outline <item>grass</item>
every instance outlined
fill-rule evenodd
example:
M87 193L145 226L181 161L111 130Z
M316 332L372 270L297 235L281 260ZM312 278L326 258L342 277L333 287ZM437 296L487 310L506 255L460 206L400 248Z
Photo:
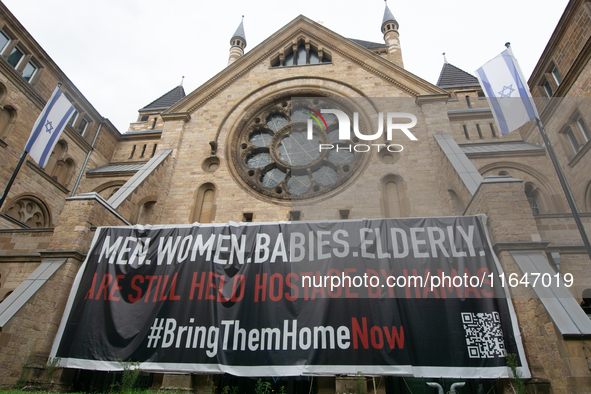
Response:
M53 391L36 390L32 391L18 390L17 389L11 390L6 390L0 389L0 394L29 394L33 393L38 394L55 394L55 392ZM114 391L109 393L134 394L153 394L153 392L147 389L145 390L140 390L118 391ZM85 392L78 392L76 393L67 393L70 394L89 394Z

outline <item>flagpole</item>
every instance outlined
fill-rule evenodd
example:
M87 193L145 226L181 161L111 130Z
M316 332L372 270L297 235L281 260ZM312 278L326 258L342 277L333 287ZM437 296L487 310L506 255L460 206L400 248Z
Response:
M58 82L57 86L49 100L45 105L33 127L29 139L25 145L24 149L16 168L11 177L0 200L0 209L4 203L18 173L24 161L28 154L41 168L45 167L50 154L74 109L71 103L63 94L61 91L62 82ZM47 134L41 132L45 126Z
M0 208L1 208L7 196L16 177L27 155L27 151L23 151L23 153L22 153L19 161L16 168L11 177L0 200Z
M558 177L568 202L571 210L589 257L591 258L591 246L584 227L581 221L577 207L565 177L562 171L554 152L546 133L545 129L540 119L536 117L535 122L539 129Z

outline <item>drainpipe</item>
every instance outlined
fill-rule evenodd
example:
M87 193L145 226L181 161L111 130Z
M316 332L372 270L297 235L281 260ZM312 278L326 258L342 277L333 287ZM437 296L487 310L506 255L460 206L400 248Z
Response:
M82 167L75 185L71 194L72 198L75 194L81 180L81 178L85 170L87 164L89 160L91 154L93 150L98 136L100 132L102 127L102 123L100 123L97 132L94 137L91 147L91 148L87 154L85 161Z
M451 385L450 392L451 393L457 392L456 388L463 387L465 384L465 382L456 382Z

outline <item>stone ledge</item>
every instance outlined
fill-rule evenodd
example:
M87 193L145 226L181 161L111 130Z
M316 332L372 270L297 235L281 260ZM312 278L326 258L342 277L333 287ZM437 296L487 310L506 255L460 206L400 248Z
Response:
M422 95L416 96L415 101L416 104L420 106L436 102L446 102L449 98L449 94L432 94L428 95Z
M40 257L43 258L72 258L79 261L84 261L86 258L86 254L83 254L77 251L65 250L59 251L39 251Z
M42 259L42 257L38 254L36 255L6 255L0 256L0 260L1 262L24 263L40 263Z
M0 234L3 233L27 233L48 232L53 232L55 228L32 228L24 227L26 228L16 229L0 229ZM3 214L0 214L0 216L12 219L11 217ZM16 221L22 225L23 225L23 223Z
M127 225L133 225L124 218L106 201L96 192L92 192L90 193L86 193L82 194L72 197L66 199L66 201L75 200L94 200L98 202L102 205L118 218Z
M498 242L493 245L493 249L496 254L503 251L529 250L546 250L550 242L541 241L539 242L534 241L530 242L524 242Z
M181 112L179 113L170 113L162 114L162 119L165 121L180 120L186 122L187 122L191 119L191 115L187 112Z
M584 245L550 245L546 248L548 252L558 252L562 254L587 254L587 251Z

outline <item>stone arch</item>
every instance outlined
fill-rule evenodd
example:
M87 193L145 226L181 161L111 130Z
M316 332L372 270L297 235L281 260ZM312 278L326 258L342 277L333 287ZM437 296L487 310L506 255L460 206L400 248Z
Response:
M4 84L2 83L0 83L0 105L4 105L4 101L8 95L8 90Z
M216 207L215 202L217 194L217 187L212 183L207 182L201 185L196 191L193 208L191 211L190 220L191 222L210 223L214 221Z
M561 194L555 190L550 180L543 174L539 171L529 166L524 164L506 161L508 162L499 162L491 163L480 168L479 171L483 177L499 175L508 175L523 180L524 192L526 192L525 188L529 187L528 191L530 195L534 195L541 213L552 213L565 212L566 208L561 198Z
M99 194L103 199L108 200L112 195L118 191L120 187L124 185L126 181L122 180L112 181L102 184L92 191Z
M57 162L65 159L68 151L68 144L64 139L60 139L55 146L48 160L45 168L45 172L51 175L52 174Z
M384 217L393 218L408 217L410 212L409 202L406 196L406 182L398 175L389 174L382 178L381 182L382 200L382 210Z
M233 146L237 145L240 132L255 114L273 103L289 97L329 97L334 100L340 100L351 97L355 97L360 100L367 96L353 87L332 79L311 77L307 78L297 77L273 82L253 92L235 104L222 120L214 138L220 148L225 149L225 159L231 174L241 188L258 199L262 197L241 181L237 169L239 164L236 157L231 154ZM348 102L360 115L360 122L370 125L373 118L377 119L379 111L375 104L368 99L363 102ZM306 201L315 199L322 200L341 192L353 184L358 177L363 173L370 159L370 155L365 155L358 171L350 177L347 183L327 193ZM291 205L291 201L277 201L269 199L264 200L281 205ZM199 117L199 109L196 113Z
M450 211L450 215L448 216L461 216L463 213L465 209L465 205L464 204L461 200L456 192L452 189L448 189L447 191L448 197L448 204Z
M0 107L0 138L5 139L12 131L16 122L17 116L17 111L13 107L9 105L4 105L6 106Z
M32 228L46 228L51 226L51 218L50 211L44 201L34 195L26 194L15 197L9 205L5 212L5 214L23 223Z
M525 193L528 199L533 214L547 213L548 209L546 206L546 202L542 192L540 190L534 183L530 182L526 182L524 186L525 186Z
M136 212L133 217L136 219L136 223L141 225L150 224L154 224L155 216L155 212L157 201L157 195L151 195L146 197L145 197L138 202Z
M75 168L75 162L69 157L64 160L60 160L56 162L54 167L50 175L59 183L65 186L68 185L73 175Z
M249 118L253 114L274 101L284 97L305 97L305 95L315 95L329 97L368 97L362 91L355 87L337 80L316 77L302 78L291 78L273 82L263 86L255 90L238 102L229 110L221 121L214 140L217 142L225 140L234 128L244 126L239 123ZM197 106L190 107L189 112L198 111ZM378 109L374 105L373 110L377 117ZM301 86L295 89L294 86Z

